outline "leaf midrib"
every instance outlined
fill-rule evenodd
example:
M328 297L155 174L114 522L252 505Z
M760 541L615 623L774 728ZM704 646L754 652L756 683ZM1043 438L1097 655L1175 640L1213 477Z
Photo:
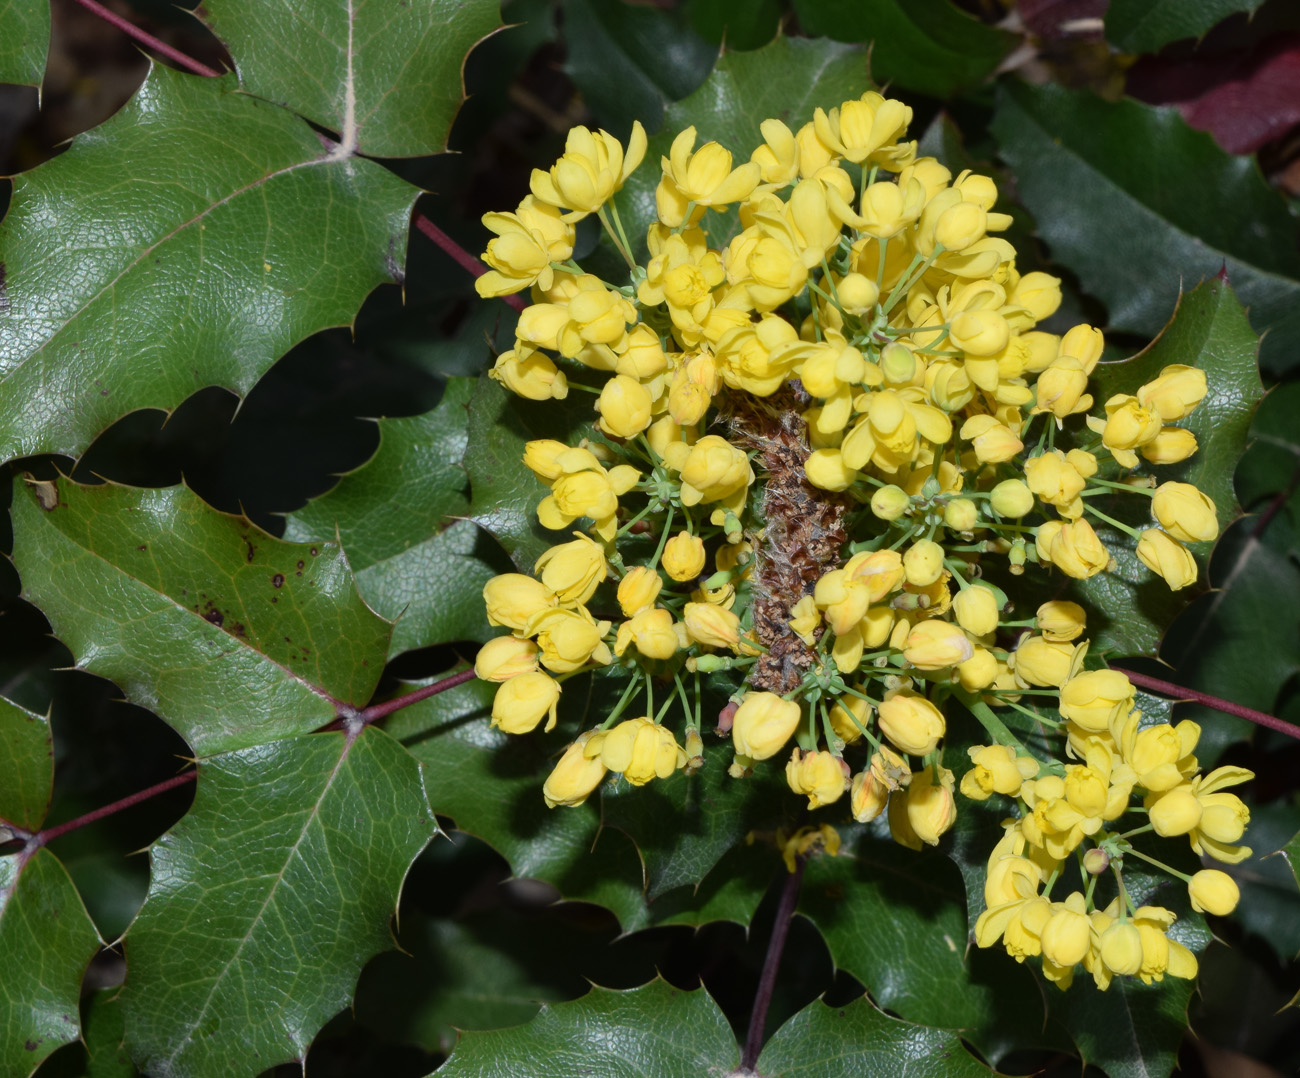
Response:
M239 941L233 953L212 982L200 1011L183 1035L177 1039L176 1047L167 1058L167 1073L171 1073L176 1060L189 1046L191 1037L208 1012L220 985L247 945L255 929L260 923L276 894L310 829L319 816L321 806L349 755L356 738L352 736L347 736L338 760L326 781L320 794L306 816L299 835L285 857L283 865L274 877L266 898L257 912L251 919L244 935Z

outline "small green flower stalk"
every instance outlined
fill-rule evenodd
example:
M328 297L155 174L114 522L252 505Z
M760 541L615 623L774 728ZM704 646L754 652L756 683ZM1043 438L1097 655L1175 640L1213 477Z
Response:
M906 138L912 110L873 92L823 112L795 133L771 118L746 162L687 128L662 160L646 265L637 264L612 197L644 159L646 139L638 124L626 149L607 133L573 129L564 154L513 213L490 214L484 297L532 290L514 348L500 356L491 375L515 393L540 402L584 391L594 398L594 433L577 444L530 441L522 461L548 489L536 515L558 537L530 574L497 576L483 592L490 621L509 631L479 652L477 675L499 683L491 721L512 735L552 729L566 680L601 667L625 677L617 705L564 750L542 792L549 807L580 805L613 772L637 786L697 767L707 751L700 694L717 679L743 677L717 727L732 743L735 782L764 767L784 766L789 788L813 810L844 803L858 822L883 817L896 842L916 850L939 843L967 802L1001 798L1012 808L990 855L976 943L1041 960L1045 977L1067 988L1080 967L1104 990L1115 977L1194 977L1197 959L1167 933L1176 915L1132 900L1123 866L1155 861L1129 841L1140 834L1187 840L1196 853L1231 865L1251 854L1240 842L1250 814L1230 788L1253 777L1239 767L1200 772L1195 723L1143 725L1128 676L1088 662L1087 611L1072 601L1018 602L1002 588L1034 573L1086 579L1114 567L1094 521L1131 534L1139 560L1175 591L1195 583L1198 568L1185 544L1218 537L1215 504L1192 484L1159 481L1159 469L1196 453L1196 437L1181 425L1208 393L1204 371L1175 364L1130 392L1096 402L1088 388L1105 343L1099 329L1079 324L1061 336L1035 328L1060 306L1059 280L1042 272L1019 273L991 178L948 169ZM595 213L630 270L625 281L603 281L572 262L575 222ZM1183 877L1196 910L1230 913L1238 891L1222 871ZM981 723L980 745L946 752L950 711ZM722 247L711 246L710 223L735 206L741 227ZM1041 735L1027 748L1003 719L1029 717ZM1138 524L1115 520L1117 501Z

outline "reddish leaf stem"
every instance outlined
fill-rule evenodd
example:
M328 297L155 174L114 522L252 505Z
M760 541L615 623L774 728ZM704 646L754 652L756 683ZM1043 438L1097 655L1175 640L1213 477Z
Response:
M466 251L427 217L422 214L416 213L414 220L416 227L466 271L476 277L480 276L487 272L487 266ZM517 295L509 294L498 297L522 314L528 305Z
M448 677L410 693L366 708L360 714L361 724L368 725L386 717L394 712L464 683L476 677L475 671L471 668Z
M197 775L197 770L189 770L146 789L56 826L45 829L32 836L27 848L32 852L63 835L193 781Z
M1189 688L1129 670L1122 670L1134 685L1180 701L1194 701L1222 712L1233 715L1300 740L1300 727L1265 713Z
M763 1045L765 1025L789 928L796 906L805 859L797 856L794 871L786 874L750 1018L740 1065L740 1073L752 1073Z
M209 77L220 77L221 73L190 57L143 30L137 27L121 16L113 12L94 0L76 0L80 5L142 44L161 54L194 74Z

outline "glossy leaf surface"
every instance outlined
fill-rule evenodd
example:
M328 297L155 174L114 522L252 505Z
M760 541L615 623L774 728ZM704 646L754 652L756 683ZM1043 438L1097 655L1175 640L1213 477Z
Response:
M41 826L50 800L53 778L53 746L48 718L33 713L6 698L0 697L0 822L13 824L27 831L35 831Z
M50 6L48 0L0 0L0 83L12 83L40 86L44 73L50 33Z
M239 92L232 78L196 78L157 65L131 101L103 125L75 139L67 152L16 178L8 214L0 228L0 259L6 263L6 306L0 313L0 459L49 451L76 456L105 426L139 408L172 409L197 389L216 384L243 395L284 351L316 330L350 323L364 297L379 283L402 278L407 225L416 190L373 162L355 158L333 159L308 125L284 111Z
M29 858L19 854L0 858L0 954L4 954L5 972L0 985L0 1071L7 1075L28 1075L54 1049L79 1037L78 1000L83 973L99 946L99 937L60 859L46 849L37 849Z
M319 1028L349 1002L363 964L392 943L389 924L407 868L435 832L416 761L384 732L367 728L354 741L343 734L308 735L217 756L201 762L194 805L184 819L153 846L151 892L126 937L129 976L122 997L128 1041L142 1071L159 1075L255 1075L277 1063L301 1059Z
M202 756L317 728L336 717L339 701L360 707L367 703L383 667L391 626L367 607L357 593L345 556L335 543L289 544L270 537L246 521L212 510L184 486L151 490L105 485L84 487L63 479L56 484L23 484L14 492L15 560L27 597L43 610L80 665L117 683L132 701L156 711Z
M464 95L460 73L466 52L500 25L497 0L408 0L404 3L382 3L375 0L214 0L206 5L207 19L230 50L242 86L255 95L284 106L334 132L367 155L393 157L440 153Z
M974 1078L992 1073L969 1053L954 1034L904 1022L884 1014L864 997L842 1008L829 1007L820 1001L813 1001L783 1025L764 1047L758 1062L758 1073L771 1078L853 1078L866 1074L906 1075L910 1078Z
M1253 158L1229 156L1208 135L1190 128L1174 108L1153 108L1128 99L1114 104L1085 92L1009 81L1002 86L992 127L1002 157L1015 171L1019 196L1035 217L1038 231L1057 260L1077 274L1084 289L1107 304L1110 327L1148 335L1159 332L1181 288L1224 271L1257 332L1268 331L1261 352L1263 370L1281 375L1300 364L1300 255L1294 243L1296 224L1279 195L1267 186Z
M721 1010L706 991L683 992L660 980L630 991L614 991L597 987L576 1002L544 1006L538 1016L525 1026L493 1032L463 1034L451 1058L436 1072L442 1078L487 1078L505 1073L526 1074L533 1078L571 1078L579 1073L590 1078L620 1078L636 1074L652 1074L659 1078L697 1078L700 1074L730 1074L738 1063L739 1051L729 1025Z
M381 446L361 468L343 477L334 489L287 517L284 539L294 541L327 540L338 536L356 575L359 590L372 609L395 622L392 653L453 641L485 639L490 633L480 592L495 570L474 554L477 547L491 543L471 521L450 519L465 514L470 504L464 490L468 480L462 463L466 450L469 399L475 382L467 378L452 378L438 407L422 416L380 420Z

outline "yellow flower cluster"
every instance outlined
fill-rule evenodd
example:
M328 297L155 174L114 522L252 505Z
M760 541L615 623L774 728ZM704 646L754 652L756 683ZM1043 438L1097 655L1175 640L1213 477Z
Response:
M490 622L511 630L479 653L478 676L499 682L491 722L512 734L555 725L563 680L599 668L622 673L627 685L599 727L577 734L543 787L547 805L580 805L613 772L636 786L702 765L701 693L722 684L731 697L717 725L734 743L733 777L786 752L786 782L813 809L846 801L856 821L884 817L895 840L914 849L936 844L956 819L957 776L944 763L948 700L962 703L994 742L972 748L959 788L968 799L1011 798L1019 811L991 857L980 945L1001 940L1016 958L1041 953L1048 976L1065 986L1080 961L1103 988L1115 974L1188 976L1196 961L1165 933L1173 914L1130 903L1119 871L1134 833L1106 829L1128 811L1145 811L1156 836L1188 835L1197 854L1240 860L1245 806L1222 788L1251 776L1228 768L1197 776L1194 725L1140 727L1126 676L1088 664L1084 609L1072 601L1045 602L1031 620L1011 620L1012 600L994 581L1035 570L1085 580L1115 565L1093 522L1131 536L1137 557L1176 591L1195 582L1198 568L1186 545L1218 537L1217 508L1196 486L1135 475L1139 467L1183 462L1198 448L1184 421L1208 393L1204 371L1173 365L1133 392L1095 403L1088 384L1105 348L1101 331L1081 324L1060 335L1037 328L1061 303L1057 278L1018 270L994 180L917 155L908 107L874 92L823 111L796 131L770 118L747 162L688 127L663 156L643 261L636 260L614 197L647 153L639 123L625 149L612 135L575 127L557 164L533 173L530 192L512 214L489 214L484 297L532 289L514 343L489 373L514 393L541 402L583 392L593 396L593 430L577 444L529 441L522 461L549 490L536 509L543 527L575 536L546 551L533 573L497 576L484 590ZM604 281L574 263L575 222L593 213L630 270L625 282ZM1039 758L1016 739L994 709L1009 709L1064 734L1065 759ZM1191 878L1192 904L1219 913L1236 904L1227 877L1210 869ZM1049 892L1073 858L1087 887L1053 903ZM1093 903L1097 871L1112 870L1119 894L1103 909ZM1142 503L1147 521L1133 526L1111 516L1125 495ZM1021 701L1059 700L1059 720ZM664 723L677 714L681 739Z

